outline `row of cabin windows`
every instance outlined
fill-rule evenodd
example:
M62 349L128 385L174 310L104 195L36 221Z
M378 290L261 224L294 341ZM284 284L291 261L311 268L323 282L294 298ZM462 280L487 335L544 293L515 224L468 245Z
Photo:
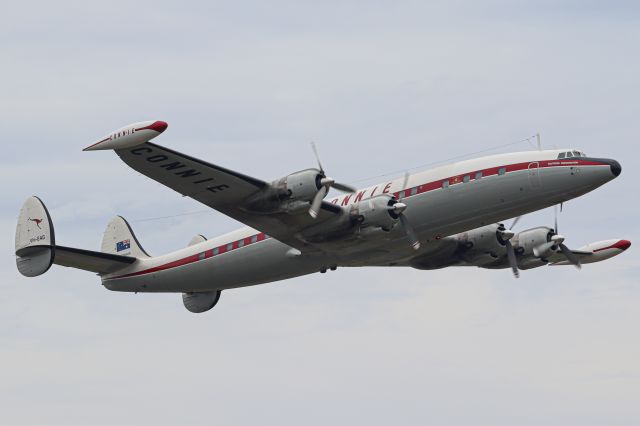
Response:
M258 235L254 235L250 237L250 241L249 244L257 243L258 239ZM234 243L237 243L237 248L242 248L245 244L245 239L242 239ZM227 243L225 252L227 252L233 250L234 242L228 244ZM216 246L213 250L213 256L220 254L220 248ZM271 237L265 234L264 237L265 240Z
M412 187L414 188L409 188L401 191L398 193L398 197L402 198L408 196L413 196L417 194L418 192L418 187ZM408 195L407 193L408 190Z
M586 155L584 152L573 150L575 151L571 151L563 152L558 155L558 159L570 158L577 157L586 157Z
M468 183L471 179L471 175L469 173L468 175L464 175L462 180L464 183ZM483 172L479 171L475 173L475 180L480 180L483 176ZM442 182L442 187L445 188L449 187L450 183L450 179L447 179ZM507 172L505 167L502 167L498 169L498 175L503 175Z

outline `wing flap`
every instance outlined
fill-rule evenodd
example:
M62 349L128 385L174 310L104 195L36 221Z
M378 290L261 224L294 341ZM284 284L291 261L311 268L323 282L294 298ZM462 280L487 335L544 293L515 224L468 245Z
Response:
M546 258L550 264L565 264L570 265L565 256L560 252L556 252ZM571 250L572 253L576 255L581 262L589 257L593 255L593 253L588 251L578 250Z

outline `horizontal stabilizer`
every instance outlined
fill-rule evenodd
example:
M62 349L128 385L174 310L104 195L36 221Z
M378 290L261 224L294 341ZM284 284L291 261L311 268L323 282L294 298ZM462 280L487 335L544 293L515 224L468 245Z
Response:
M55 246L54 263L63 266L86 270L101 274L105 274L113 272L128 266L137 260L135 257L116 255L100 252L61 246Z

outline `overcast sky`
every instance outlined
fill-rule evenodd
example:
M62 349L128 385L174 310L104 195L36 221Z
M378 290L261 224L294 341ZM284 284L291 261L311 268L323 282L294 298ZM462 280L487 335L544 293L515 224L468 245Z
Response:
M524 271L517 282L508 270L452 269L431 272L406 269L345 269L224 293L216 309L198 316L186 312L179 296L109 293L91 273L54 266L45 276L28 280L17 273L13 251L16 216L25 197L39 195L50 209L59 244L98 250L104 226L117 213L129 219L146 251L159 255L185 246L195 233L211 237L236 228L238 223L129 170L113 153L80 151L110 131L137 120L164 119L170 126L157 143L266 180L315 165L308 141L316 140L326 171L339 180L365 186L379 176L515 142L540 132L544 147L577 147L591 155L619 159L623 169L620 178L565 206L560 223L570 248L614 237L640 242L638 182L640 6L635 1L466 1L428 2L279 1L261 2L4 2L0 30L0 132L2 136L0 226L4 240L0 268L0 423L9 425L260 424L287 425L365 424L370 425L637 425L640 421L640 262L636 246L617 258L576 271L568 266ZM546 210L523 217L517 228L553 224L553 211ZM525 141L507 149L524 150L533 147Z

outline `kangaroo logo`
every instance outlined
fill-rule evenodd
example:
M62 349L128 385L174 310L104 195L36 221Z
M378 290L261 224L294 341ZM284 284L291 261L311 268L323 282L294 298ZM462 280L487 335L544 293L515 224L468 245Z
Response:
M42 221L42 219L39 219L35 218L37 219L28 218L29 222L30 221L36 222L35 223L39 229L41 229L40 224Z

